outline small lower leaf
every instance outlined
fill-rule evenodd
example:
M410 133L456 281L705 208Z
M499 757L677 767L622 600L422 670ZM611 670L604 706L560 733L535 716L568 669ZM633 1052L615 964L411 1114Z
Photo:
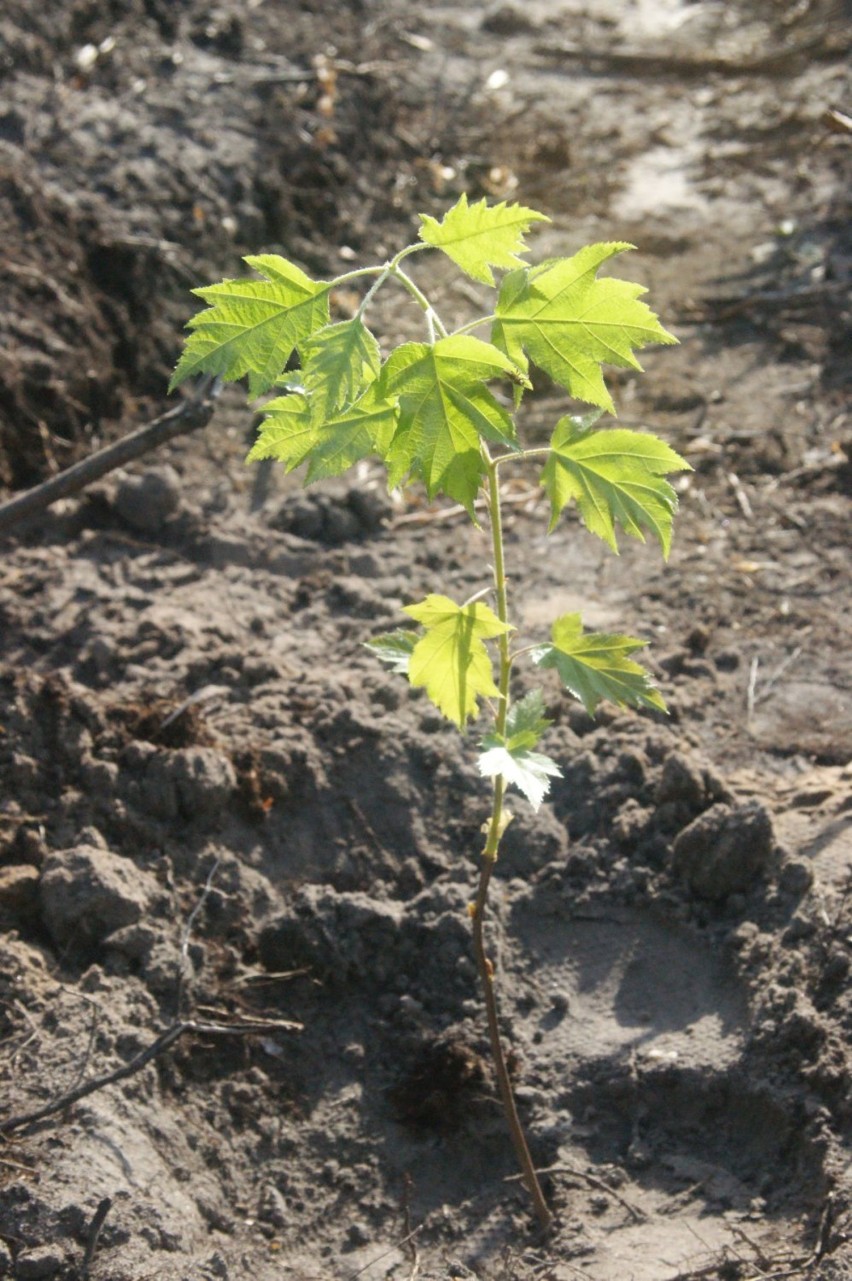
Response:
M408 674L411 655L417 642L417 635L412 631L398 629L393 632L381 635L364 643L380 660L388 664L393 672Z
M481 774L486 777L502 776L507 784L517 787L528 799L534 810L538 810L549 790L551 777L561 777L561 770L550 757L524 748L511 748L505 743L490 747L478 757L478 766ZM487 743L497 736L490 736Z

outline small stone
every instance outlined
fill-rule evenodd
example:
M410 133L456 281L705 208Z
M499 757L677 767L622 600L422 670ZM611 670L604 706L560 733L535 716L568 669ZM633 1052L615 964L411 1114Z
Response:
M800 860L790 859L783 864L780 874L779 883L782 892L798 898L809 890L813 882L813 872L809 863Z
M141 476L125 476L119 484L113 504L118 515L136 530L146 533L156 533L177 510L180 504L182 493L180 478L174 468L168 465L148 470Z
M372 1232L368 1225L362 1221L356 1221L351 1224L347 1231L347 1236L350 1243L354 1246L364 1246L369 1244L373 1238Z
M18 1281L38 1281L42 1278L49 1278L58 1274L64 1266L65 1261L64 1256L57 1247L45 1245L18 1255L15 1270L15 1274Z
M701 769L681 753L674 752L670 755L665 762L656 797L658 805L673 801L684 801L693 811L701 809L704 799L704 784Z

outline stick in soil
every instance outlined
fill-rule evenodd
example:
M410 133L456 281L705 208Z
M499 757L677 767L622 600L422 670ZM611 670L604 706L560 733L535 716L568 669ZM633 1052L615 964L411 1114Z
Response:
M82 1281L88 1281L92 1262L101 1230L112 1205L112 1198L106 1197L99 1202L90 1224L87 1244L81 1267L80 1274Z
M148 1046L127 1063L116 1069L81 1084L74 1089L63 1093L47 1104L30 1111L13 1115L0 1122L0 1135L4 1135L63 1111L71 1105L111 1084L129 1078L167 1050L186 1034L209 1036L235 1036L258 1035L278 1031L302 1031L302 1023L284 1020L253 1021L231 1024L213 1024L190 1019L172 1024Z
M24 519L44 510L59 499L80 491L96 480L175 438L206 426L212 416L220 387L220 379L204 376L199 381L192 396L183 403L135 432L100 450L24 493L0 505L0 535Z

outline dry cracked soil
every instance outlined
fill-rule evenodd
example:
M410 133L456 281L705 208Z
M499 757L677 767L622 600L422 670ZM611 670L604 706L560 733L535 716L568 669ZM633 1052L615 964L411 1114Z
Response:
M586 714L551 687L547 750L564 769L537 815L519 800L498 869L489 936L518 1100L556 1221L549 1237L536 1234L496 1099L466 917L487 805L474 748L363 648L364 639L398 624L401 606L437 589L462 599L483 586L488 538L414 491L388 495L374 466L306 491L269 467L244 468L252 417L238 388L223 394L210 424L4 534L0 578L0 1277L104 1281L444 1281L851 1279L852 670L849 665L850 309L848 5L760 0L534 0L486 5L327 0L2 0L0 4L0 214L3 236L0 366L0 486L8 499L161 413L195 285L238 273L241 254L273 250L324 276L391 253L413 238L418 210L438 215L462 192L538 206L553 219L532 242L537 257L612 238L636 243L628 270L681 341L612 378L622 422L654 429L689 459L671 562L634 543L615 559L570 517L546 536L546 507L534 475L506 486L509 575L518 620L531 636L558 613L581 608L588 625L643 635L671 715ZM482 304L481 291L433 264L421 278L453 324ZM420 331L400 298L381 295L375 319L384 347ZM565 406L543 381L528 400L526 429L540 441Z

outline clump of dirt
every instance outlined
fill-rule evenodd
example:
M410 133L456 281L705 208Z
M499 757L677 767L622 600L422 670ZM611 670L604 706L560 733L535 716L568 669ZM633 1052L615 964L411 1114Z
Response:
M72 0L58 15L17 1L4 7L0 154L8 275L0 375L0 481L9 491L43 477L152 412L176 358L192 285L238 272L241 253L279 251L321 275L387 254L416 235L413 210L437 213L462 190L539 205L553 218L535 244L540 258L595 240L632 239L640 248L632 272L682 342L611 380L626 424L651 425L691 461L670 565L634 544L613 560L568 515L550 537L536 477L514 479L506 494L507 555L518 630L531 641L560 613L580 609L588 626L644 636L671 715L587 714L550 687L547 751L564 769L538 814L518 799L501 855L487 931L520 1110L556 1216L549 1239L536 1239L493 1084L468 920L486 804L471 744L362 646L429 590L464 598L482 587L489 537L413 494L386 496L374 467L303 493L269 467L242 468L250 416L238 394L224 395L212 426L16 531L0 565L0 1274L16 1278L395 1278L722 1280L774 1274L838 1279L850 1272L850 807L852 711L841 624L849 609L849 429L844 398L850 250L844 191L850 140L825 122L840 102L848 34L831 6L640 4L610 13L576 4L410 6ZM448 323L463 323L480 298L436 263L423 280ZM564 408L545 379L530 396L522 428L542 443ZM385 346L420 332L397 298L381 296L375 318Z

